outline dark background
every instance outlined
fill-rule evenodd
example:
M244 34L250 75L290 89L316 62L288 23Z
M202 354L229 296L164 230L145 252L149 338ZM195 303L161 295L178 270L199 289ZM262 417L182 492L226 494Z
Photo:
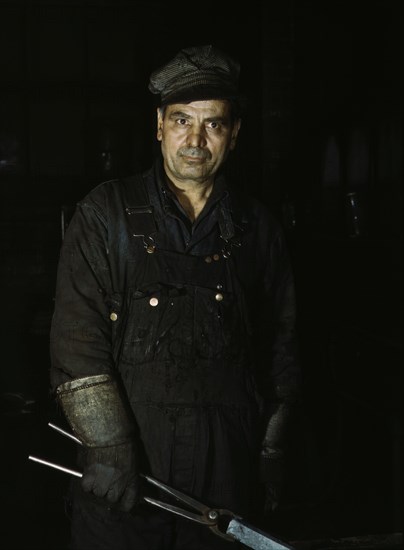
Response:
M188 45L212 43L237 57L242 64L241 81L249 100L236 155L229 159L228 170L235 184L265 200L284 225L295 267L304 387L303 402L292 438L285 499L267 528L293 541L402 532L402 515L402 121L402 4L399 0L355 1L206 2L201 3L138 1L18 1L0 2L0 159L1 229L0 233L2 313L1 317L2 491L2 548L12 549L64 549L67 538L67 521L63 498L68 476L27 461L30 453L73 466L73 445L47 427L48 421L64 424L48 392L48 343L59 249L74 203L99 182L149 167L155 148L155 104L146 86L151 71Z

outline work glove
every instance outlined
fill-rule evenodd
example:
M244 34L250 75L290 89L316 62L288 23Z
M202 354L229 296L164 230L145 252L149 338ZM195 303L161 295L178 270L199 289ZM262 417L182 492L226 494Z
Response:
M116 380L108 373L69 380L57 387L56 392L58 400L75 435L83 443L84 456L83 475L81 481L82 489L104 499L110 504L115 505L123 511L129 511L139 499L139 482L137 452L134 420L126 398Z
M88 448L86 456L86 464L83 471L83 476L81 482L82 487L85 492L91 492L98 497L105 498L108 503L112 505L116 505L122 511L129 512L139 500L139 479L137 469L137 455L135 445L132 441L108 447Z
M264 488L264 514L269 515L279 508L284 486L284 450L291 411L291 407L289 403L281 401L272 403L268 409L267 414L267 421L260 456L260 479Z
M260 471L260 480L263 486L264 492L264 515L267 516L271 514L277 510L281 501L284 484L284 460L282 452L265 449L261 452L259 465Z

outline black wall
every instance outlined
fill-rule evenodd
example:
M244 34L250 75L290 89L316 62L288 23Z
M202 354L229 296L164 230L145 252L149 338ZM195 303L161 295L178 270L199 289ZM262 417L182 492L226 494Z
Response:
M228 172L239 187L253 192L269 205L285 227L295 267L304 386L303 404L295 426L285 502L268 527L296 540L401 531L402 397L402 53L402 7L400 1L295 1L243 3L207 1L197 6L182 1L1 1L0 6L0 218L1 284L3 301L1 385L7 548L64 548L67 534L63 497L68 477L27 461L29 453L68 463L73 459L72 446L47 428L47 421L63 423L48 393L48 342L58 255L64 229L76 201L99 182L149 166L155 149L155 102L146 88L150 72L186 45L213 43L241 60L241 84L249 99L249 109L243 122L238 152L229 159Z

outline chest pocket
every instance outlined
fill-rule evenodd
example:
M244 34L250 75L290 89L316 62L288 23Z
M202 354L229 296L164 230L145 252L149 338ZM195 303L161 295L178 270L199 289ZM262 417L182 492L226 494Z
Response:
M242 315L235 296L230 292L226 292L222 290L213 290L198 287L195 292L195 338L196 350L199 357L210 359L240 359L240 355L246 344Z
M165 359L174 334L184 326L184 321L180 313L186 309L187 296L183 288L171 287L160 285L156 285L144 291L137 290L130 293L125 330L123 335L121 359L126 362L141 364Z

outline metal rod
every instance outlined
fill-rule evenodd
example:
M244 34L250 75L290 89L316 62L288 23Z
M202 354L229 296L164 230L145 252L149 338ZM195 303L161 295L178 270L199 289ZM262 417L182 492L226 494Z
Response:
M71 439L77 443L81 445L82 445L82 443L77 437L62 429L54 424L49 422L48 425L49 426L63 435Z
M49 467L59 470L74 476L79 477L81 478L83 474L82 473L51 462L42 459L31 455L28 458L28 459L42 464Z
M82 478L83 474L82 473L51 462L29 454L28 459L41 464L61 471L77 477ZM149 502L160 507L165 508L159 502L144 496L144 501ZM184 517L190 517L185 515ZM197 521L199 520L194 520Z

